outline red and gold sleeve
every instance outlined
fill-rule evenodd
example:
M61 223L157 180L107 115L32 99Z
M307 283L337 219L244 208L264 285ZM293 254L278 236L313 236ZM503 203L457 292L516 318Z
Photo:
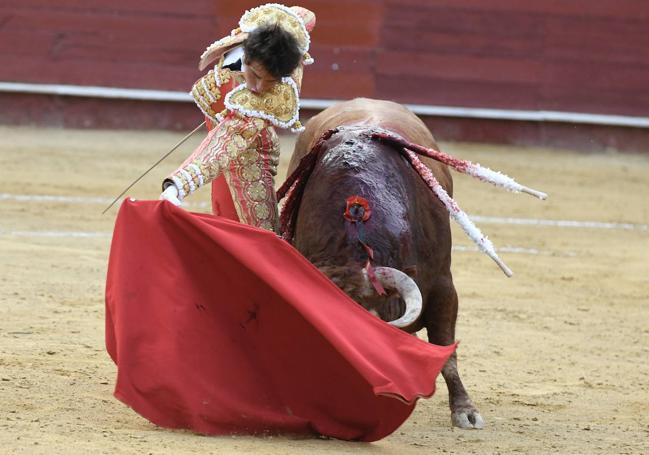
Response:
M264 119L241 117L231 114L218 124L207 136L200 145L181 166L164 181L163 188L168 187L172 182L178 189L180 200L210 182L217 177L229 166L230 162L246 150L253 146L258 136L266 125Z

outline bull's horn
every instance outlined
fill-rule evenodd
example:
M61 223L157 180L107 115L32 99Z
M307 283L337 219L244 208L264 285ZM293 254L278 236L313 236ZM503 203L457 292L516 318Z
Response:
M422 309L422 295L417 285L414 280L400 270L388 267L376 267L374 270L377 278L384 287L396 290L404 301L406 305L406 309L403 315L399 318L393 321L389 321L390 324L400 328L406 327L414 322L420 316ZM365 275L368 273L363 269Z

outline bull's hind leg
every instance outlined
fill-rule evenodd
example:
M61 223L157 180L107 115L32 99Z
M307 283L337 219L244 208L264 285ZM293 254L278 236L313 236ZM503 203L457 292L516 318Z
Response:
M450 277L437 285L429 296L426 307L425 320L429 342L439 345L451 345L455 340L455 328L458 305L458 297ZM457 366L457 357L454 352L441 371L449 392L449 403L451 411L451 419L454 426L467 429L480 429L484 427L484 420L470 398L461 380Z

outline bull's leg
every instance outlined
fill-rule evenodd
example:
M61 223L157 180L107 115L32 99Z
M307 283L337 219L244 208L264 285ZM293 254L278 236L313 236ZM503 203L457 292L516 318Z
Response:
M427 301L424 323L427 329L429 342L439 345L449 345L455 341L455 327L457 315L458 303L457 293L450 278L434 288ZM480 429L484 427L484 420L470 398L463 384L458 371L456 353L454 353L447 362L442 371L449 393L449 403L451 411L451 419L454 426L467 429Z

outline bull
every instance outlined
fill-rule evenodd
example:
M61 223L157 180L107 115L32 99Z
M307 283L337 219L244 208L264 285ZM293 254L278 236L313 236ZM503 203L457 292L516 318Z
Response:
M279 190L280 198L289 193L282 214L282 232L299 251L354 300L386 321L392 321L410 334L426 327L429 343L448 346L455 342L455 330L458 307L458 299L451 272L451 234L448 211L395 144L375 139L377 132L386 132L427 148L438 149L434 138L422 121L406 108L396 103L367 99L356 99L330 107L311 119L297 141L287 172L294 178ZM458 370L456 354L453 354L441 372L448 388L452 424L462 428L483 428L484 421L464 386ZM453 182L447 166L424 156L421 160L447 194L452 196Z

